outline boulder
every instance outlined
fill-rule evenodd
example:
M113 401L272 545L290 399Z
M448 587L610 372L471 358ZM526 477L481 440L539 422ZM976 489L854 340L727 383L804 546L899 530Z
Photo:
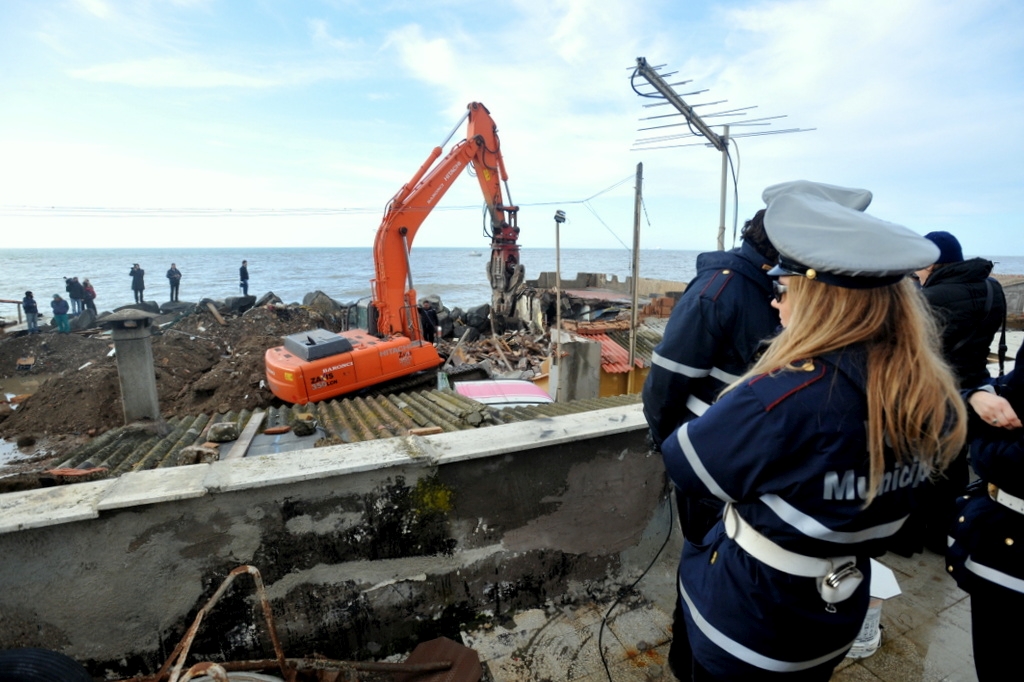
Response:
M324 315L339 315L344 312L344 307L339 303L320 290L308 293L303 297L302 304L307 307L316 311Z
M187 311L195 307L196 304L190 302L175 301L171 302L165 302L160 307L160 312L164 314L173 314Z
M468 309L465 314L465 321L467 325L476 329L482 333L486 333L490 332L490 318L491 308L488 303Z
M233 422L219 422L210 426L207 436L208 440L217 443L237 440L239 436L239 431L237 423Z
M96 325L96 315L90 310L85 310L74 317L70 318L70 327L72 331L80 331L94 328Z
M256 300L256 296L233 296L225 298L224 307L228 313L241 314L255 306Z
M272 292L268 292L256 301L255 307L264 307L270 305L275 305L282 304L281 299Z
M438 314L438 325L440 328L442 338L452 338L454 331L454 322L451 313L446 309L442 309Z
M218 461L219 457L219 453L217 449L193 445L181 449L178 454L178 465L185 465L201 463L210 463Z
M311 414L302 414L296 416L291 425L292 430L295 435L299 437L311 435L316 432L317 426L316 418Z
M428 307L439 313L443 307L440 297L437 295L429 295L419 299L419 306L426 308Z

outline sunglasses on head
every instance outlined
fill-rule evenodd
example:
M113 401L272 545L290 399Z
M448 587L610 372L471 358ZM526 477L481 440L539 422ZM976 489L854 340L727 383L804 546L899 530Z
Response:
M788 286L781 283L779 280L775 279L776 280L772 280L773 292L773 297L776 302L782 302L782 297L786 294L788 290Z

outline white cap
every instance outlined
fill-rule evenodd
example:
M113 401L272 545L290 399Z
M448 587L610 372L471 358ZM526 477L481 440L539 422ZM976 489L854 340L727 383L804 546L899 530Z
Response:
M938 257L938 246L904 226L877 219L848 204L857 194L871 196L866 190L851 190L807 182L773 194L766 210L764 224L769 238L780 254L780 263L768 275L800 275L829 284L850 288L871 288L895 283L911 272L921 269L935 262Z
M763 201L767 205L771 203L773 199L782 194L796 192L819 196L852 209L863 211L870 205L873 197L872 193L865 189L849 188L803 180L795 180L772 185L765 189L762 194Z

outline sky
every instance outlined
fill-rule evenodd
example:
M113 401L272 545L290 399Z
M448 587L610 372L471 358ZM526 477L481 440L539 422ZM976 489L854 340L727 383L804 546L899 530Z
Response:
M920 232L947 230L958 236L968 255L1024 255L1024 129L1015 121L1024 109L1024 4L1014 0L722 0L715 2L684 0L497 0L487 3L458 0L2 0L0 15L0 247L371 247L386 203L455 128L470 102L483 102L497 123L508 180L506 201L518 205L521 246L577 248L628 248L633 239L638 164L642 164L641 248L712 250L717 246L723 155L692 137L653 144L642 140L687 132L684 126L644 130L681 121L650 97L651 85L633 75L638 57L644 57L709 124L730 124L730 154L738 183L727 182L726 247L733 245L733 227L762 207L761 190L780 181L806 179L872 190L870 213ZM481 192L475 180L463 173L416 234L415 246L485 247ZM554 210L564 210L568 220L556 228ZM447 147L466 136L463 124Z

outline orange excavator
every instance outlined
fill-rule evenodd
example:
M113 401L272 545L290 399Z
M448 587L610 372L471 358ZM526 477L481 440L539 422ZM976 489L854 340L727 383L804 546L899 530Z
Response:
M353 330L337 333L319 329L284 337L284 345L266 350L265 359L267 382L276 397L299 405L345 394L440 365L442 360L431 341L433 330L425 334L410 269L409 255L418 228L468 165L472 164L485 199L490 225L484 233L491 238L491 257L486 270L492 290L491 315L502 321L514 316L515 302L525 276L519 260L517 206L504 204L502 182L508 196L507 179L496 126L485 105L474 101L467 106L467 112L440 146L435 147L410 181L403 186L388 203L374 243L375 278L371 281L372 297L367 331ZM448 141L468 118L467 134L435 165Z

